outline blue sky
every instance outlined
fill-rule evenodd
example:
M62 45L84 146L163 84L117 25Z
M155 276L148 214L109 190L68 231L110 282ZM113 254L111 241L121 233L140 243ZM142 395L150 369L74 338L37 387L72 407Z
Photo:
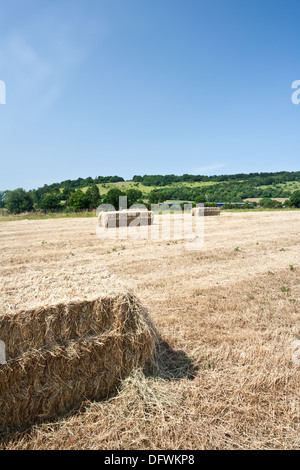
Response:
M6 104L0 106L0 190L20 188L30 189L67 179L103 175L119 175L129 180L134 174L225 174L262 171L299 170L300 140L300 106L292 103L292 82L300 79L300 55L299 0L25 0L0 0L0 79L6 83Z

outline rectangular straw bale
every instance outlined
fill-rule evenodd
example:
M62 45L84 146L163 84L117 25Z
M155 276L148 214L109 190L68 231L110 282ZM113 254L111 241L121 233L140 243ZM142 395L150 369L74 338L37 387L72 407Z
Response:
M220 215L220 208L218 207L197 207L192 209L192 216L216 216Z
M0 339L5 342L7 358L11 359L14 358L31 348L36 349L53 344L63 344L69 340L83 337L92 334L93 331L103 331L112 326L114 315L113 315L115 300L113 297L102 297L92 301L71 302L66 304L62 303L53 306L37 308L8 314L6 315L0 315Z
M10 322L6 315L0 317L3 338L8 344L7 364L0 365L0 432L6 432L12 429L21 429L31 424L48 419L54 419L68 411L79 406L82 400L103 399L116 390L121 381L135 368L144 366L147 361L152 359L155 348L155 333L147 313L133 295L123 293L109 298L99 299L89 302L81 302L22 312L13 317ZM62 330L58 328L62 321Z
M152 224L154 219L154 215L152 211L142 210L126 210L122 211L100 212L98 219L98 224L103 227L126 227L131 225L135 225L134 222L138 225L143 226Z

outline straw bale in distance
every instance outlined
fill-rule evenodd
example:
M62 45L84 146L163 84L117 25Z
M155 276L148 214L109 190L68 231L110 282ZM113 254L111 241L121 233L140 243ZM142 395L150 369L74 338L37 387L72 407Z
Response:
M192 216L216 216L220 215L220 208L218 207L206 207L202 208L197 207L192 209Z
M154 215L152 211L142 210L124 210L122 211L100 212L98 216L98 223L101 227L112 228L117 227L138 226L152 225L154 219Z
M152 359L155 348L155 334L146 311L142 307L136 297L131 294L119 293L115 295L105 296L92 301L76 302L0 316L0 337L5 342L7 351L7 363L0 366L0 432L16 428L21 428L46 419L53 419L77 406L84 400L104 399L112 392L116 390L121 381L136 368L144 366L147 361Z

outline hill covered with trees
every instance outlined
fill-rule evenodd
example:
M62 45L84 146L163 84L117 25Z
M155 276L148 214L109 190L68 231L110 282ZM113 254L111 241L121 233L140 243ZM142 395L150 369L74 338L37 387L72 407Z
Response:
M265 201L274 198L280 198L288 200L296 192L300 190L300 172L289 172L283 171L274 173L258 173L211 176L185 174L181 176L171 175L135 175L129 182L118 176L104 176L81 178L74 180L67 180L27 191L21 188L11 191L0 191L0 207L14 214L31 211L57 212L62 211L78 211L95 209L102 203L108 203L116 206L119 196L126 195L128 199L128 207L136 202L154 204L169 201L187 201L195 203L202 202L213 204L218 202L227 203L241 202L247 199L255 198ZM294 200L297 206L297 196Z

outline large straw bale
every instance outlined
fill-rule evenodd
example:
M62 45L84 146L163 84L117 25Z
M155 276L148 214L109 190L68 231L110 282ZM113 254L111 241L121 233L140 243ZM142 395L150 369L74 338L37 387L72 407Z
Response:
M47 419L52 419L78 406L84 400L103 399L116 390L121 380L131 373L133 369L144 366L147 361L152 359L155 348L155 334L147 313L133 294L123 293L101 297L92 301L82 301L19 312L14 314L0 315L0 339L5 342L7 353L7 363L0 366L0 432L15 428L22 428L36 422Z
M100 212L98 216L98 224L102 227L110 228L117 227L126 227L132 225L143 226L152 224L154 219L154 215L152 211L142 210L124 210L122 211Z
M218 207L197 207L192 209L192 216L216 216L220 215L220 208Z

